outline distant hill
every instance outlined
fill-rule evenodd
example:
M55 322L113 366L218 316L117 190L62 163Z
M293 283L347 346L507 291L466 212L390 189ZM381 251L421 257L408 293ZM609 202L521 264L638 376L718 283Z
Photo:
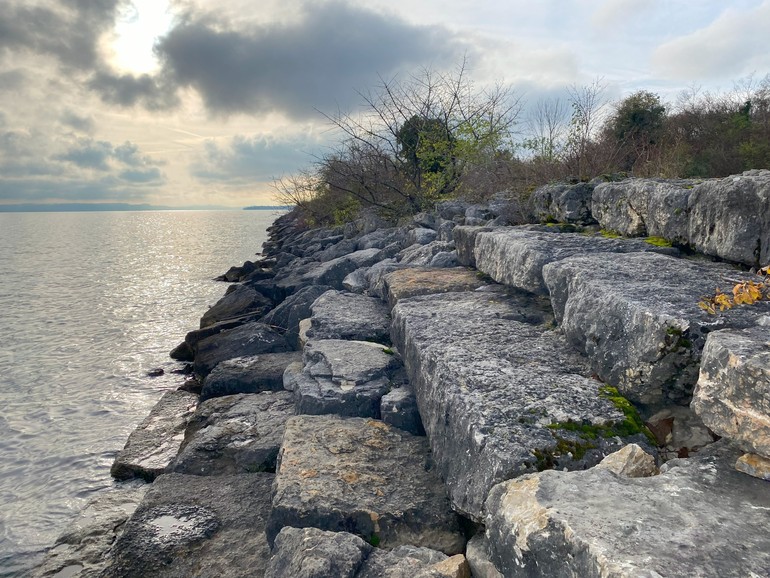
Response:
M263 206L257 205L259 206L248 206L243 208L243 210L289 210L293 207L289 206Z
M36 204L29 203L25 204L0 204L0 212L83 212L106 211L159 211L182 210L234 210L230 207L217 206L213 205L175 207L144 204L112 203L50 203Z

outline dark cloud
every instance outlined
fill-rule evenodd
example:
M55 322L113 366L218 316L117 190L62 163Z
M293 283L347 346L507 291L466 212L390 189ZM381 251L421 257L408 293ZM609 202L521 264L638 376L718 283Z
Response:
M88 87L96 91L104 102L127 107L139 104L150 110L165 110L176 106L179 102L175 88L162 81L162 78L152 76L145 74L137 76L129 74L117 74L104 68L93 74L87 82Z
M95 128L95 122L93 118L89 116L82 116L71 110L65 110L62 114L59 120L61 124L76 131L86 133L91 133Z
M363 89L377 81L378 75L387 76L422 65L442 66L455 62L467 48L449 31L440 27L415 26L393 16L387 16L338 1L304 4L302 17L294 22L255 26L251 29L235 29L227 23L204 17L189 16L174 28L155 48L163 63L163 75L179 87L191 87L199 92L210 111L216 114L285 112L296 118L314 116L316 109L331 111L339 105L346 107L355 99L355 89Z
M100 62L98 46L99 39L104 32L112 28L119 10L128 0L59 0L46 6L32 5L25 0L3 0L0 4L0 52L28 52L47 55L53 57L66 67L84 70L94 69Z
M13 91L21 89L25 85L26 76L25 72L19 69L0 72L0 91Z
M107 171L111 168L108 162L113 153L113 147L109 142L101 141L95 141L91 139L80 139L77 145L71 148L66 152L55 157L58 160L67 161L81 168L102 171Z
M134 169L122 171L119 175L119 178L125 181L138 184L155 183L160 183L163 179L161 171L156 167L145 169Z

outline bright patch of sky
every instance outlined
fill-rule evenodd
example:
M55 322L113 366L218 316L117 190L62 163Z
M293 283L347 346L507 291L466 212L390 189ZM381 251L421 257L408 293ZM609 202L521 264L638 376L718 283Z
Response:
M131 73L149 73L158 70L159 66L154 47L159 38L166 34L172 26L173 16L168 0L134 0L131 4L124 7L119 11L111 41L108 45L112 56L109 61L119 70Z

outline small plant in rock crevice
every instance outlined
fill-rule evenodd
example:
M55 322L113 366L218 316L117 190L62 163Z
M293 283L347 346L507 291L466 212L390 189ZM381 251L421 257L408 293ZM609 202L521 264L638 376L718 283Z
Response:
M713 315L719 312L723 312L739 305L753 305L763 300L770 301L770 266L766 266L758 271L759 280L756 281L752 280L737 282L729 293L723 292L718 287L713 295L704 297L698 302L699 307L708 313Z

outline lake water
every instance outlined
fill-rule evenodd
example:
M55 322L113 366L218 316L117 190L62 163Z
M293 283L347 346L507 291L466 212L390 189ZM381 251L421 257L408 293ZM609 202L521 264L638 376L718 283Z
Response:
M0 213L0 505L0 576L18 576L35 563L89 500L113 485L108 468L131 432L166 390L177 388L185 378L170 371L180 366L168 358L168 353L198 322L205 309L223 295L227 285L211 279L256 254L266 239L266 229L280 213L273 211L173 211L159 212ZM167 372L161 377L149 378L146 371L160 366Z

